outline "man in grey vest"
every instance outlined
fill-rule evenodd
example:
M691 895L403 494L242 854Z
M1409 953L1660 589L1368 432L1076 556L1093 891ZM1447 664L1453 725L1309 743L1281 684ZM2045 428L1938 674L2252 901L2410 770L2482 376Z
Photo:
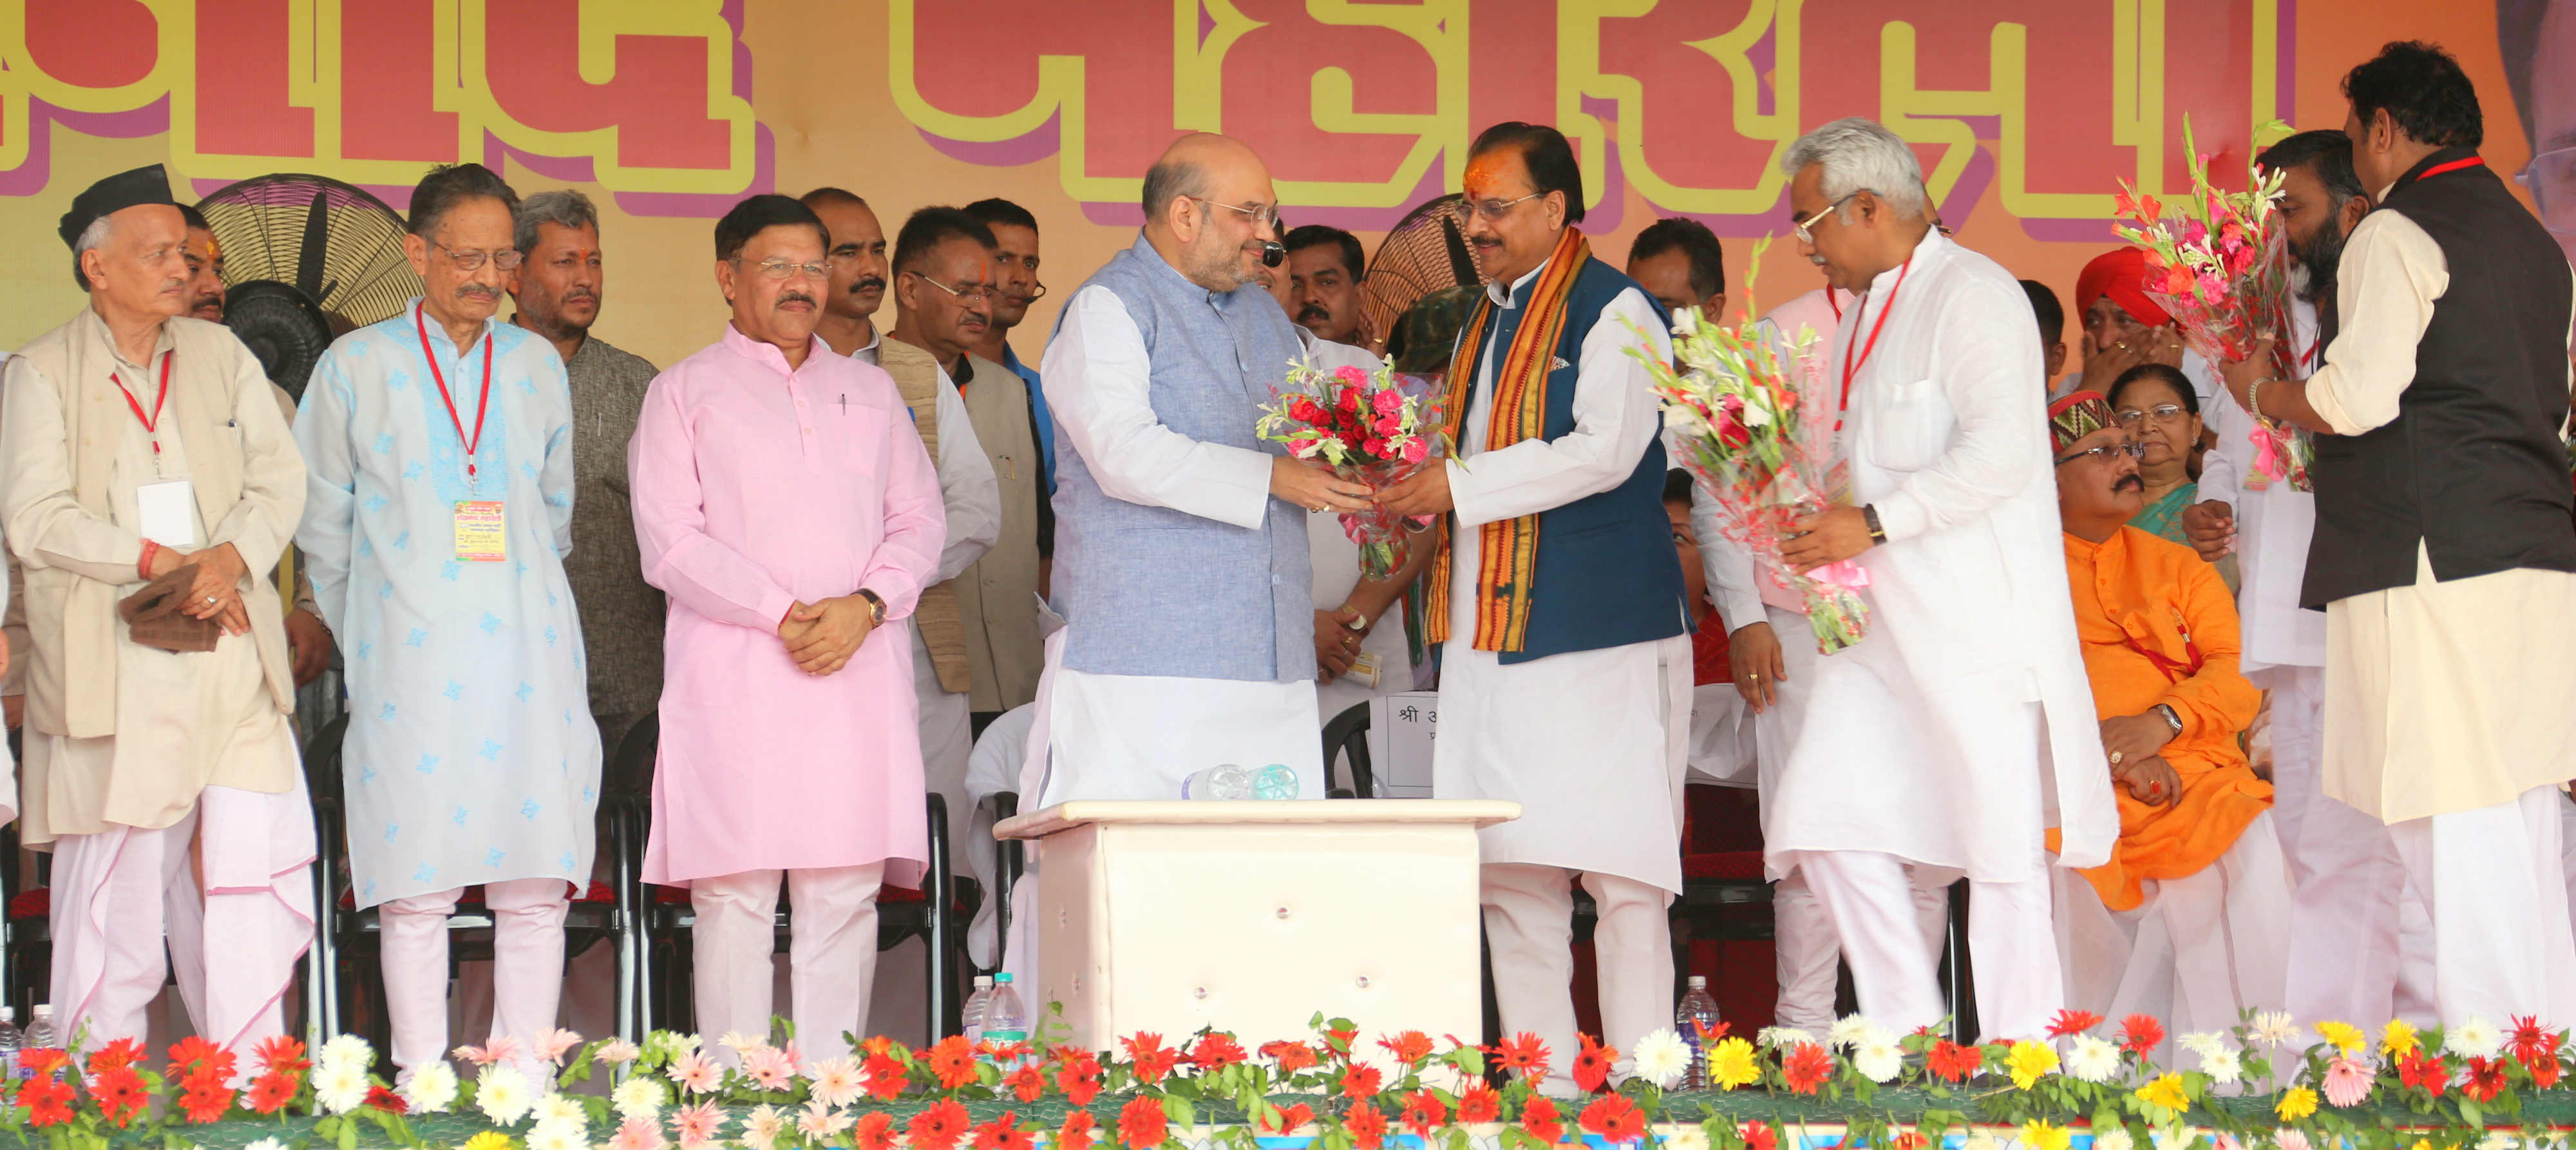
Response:
M1296 770L1300 797L1322 797L1306 514L1364 508L1370 493L1254 438L1254 421L1301 348L1294 327L1254 278L1277 239L1275 198L1266 168L1247 146L1226 137L1200 133L1178 139L1146 173L1142 235L1071 296L1041 366L1051 408L1062 431L1055 498L1058 536L1050 605L1067 625L1049 639L1023 793L1025 810L1073 799L1173 799L1191 773L1226 762L1254 769L1277 762Z
M2401 41L2346 75L2353 170L2378 203L2351 231L2340 259L2323 365L2304 379L2276 378L2268 345L2221 370L2236 401L2266 424L2289 423L2313 433L2315 514L2301 604L2326 610L2322 774L2323 793L2387 824L2390 843L2349 866L2371 868L2384 889L2412 880L2432 911L2436 1008L2445 1022L2576 1013L2576 947L2562 883L2558 785L2576 773L2576 547L2563 431L2570 411L2568 345L2576 288L2565 254L2478 153L2483 127L2474 88L2456 61L2433 45ZM2395 951L2394 900L2373 915L2374 953ZM2385 985L2358 988L2388 1002Z

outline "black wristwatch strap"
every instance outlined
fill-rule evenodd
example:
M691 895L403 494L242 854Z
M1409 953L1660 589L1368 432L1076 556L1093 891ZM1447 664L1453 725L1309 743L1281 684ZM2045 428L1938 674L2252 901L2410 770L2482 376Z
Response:
M855 593L869 602L872 616L872 626L881 626L886 618L886 604L879 595L869 589L861 588Z
M1868 533L1874 543L1883 544L1888 541L1878 514L1873 505L1864 505L1861 509L1863 513Z

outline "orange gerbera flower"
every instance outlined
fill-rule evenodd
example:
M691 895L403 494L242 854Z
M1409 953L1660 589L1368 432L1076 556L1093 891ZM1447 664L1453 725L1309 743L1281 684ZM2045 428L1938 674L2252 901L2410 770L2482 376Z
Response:
M1580 1128L1614 1145L1635 1141L1644 1134L1645 1118L1633 1101L1623 1096L1614 1094L1604 1097L1588 1106L1577 1122Z
M1169 1138L1167 1116L1160 1101L1152 1096L1139 1096L1126 1104L1121 1110L1118 1121L1118 1137L1126 1150L1154 1150Z
M1387 1118L1370 1103L1363 1102L1351 1110L1345 1117L1344 1130L1351 1138L1357 1150L1379 1150L1388 1130Z

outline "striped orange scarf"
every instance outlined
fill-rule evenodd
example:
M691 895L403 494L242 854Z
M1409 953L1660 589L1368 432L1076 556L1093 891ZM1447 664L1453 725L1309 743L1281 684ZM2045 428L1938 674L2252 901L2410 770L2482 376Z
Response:
M1495 372L1485 451L1499 450L1542 434L1547 407L1548 379L1565 326L1567 298L1590 258L1588 243L1578 229L1568 227L1536 282L1517 331ZM1530 612L1539 528L1537 515L1484 524L1481 529L1474 649L1515 652L1524 648ZM1487 330L1496 309L1489 295L1482 299L1461 333L1446 382L1445 428L1453 445L1465 442L1462 430ZM1439 547L1429 573L1425 599L1427 642L1445 642L1450 630L1454 516L1441 520Z

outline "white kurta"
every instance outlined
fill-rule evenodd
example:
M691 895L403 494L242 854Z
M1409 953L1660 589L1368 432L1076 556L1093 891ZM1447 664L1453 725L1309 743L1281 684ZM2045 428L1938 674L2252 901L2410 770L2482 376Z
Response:
M2299 606L2315 519L2315 497L2278 479L2257 490L2246 485L2254 451L2252 417L2224 392L2207 402L2202 413L2218 442L2204 456L2197 499L2230 503L2236 520L2235 553L2241 576L2238 604L2243 626L2243 668L2249 676L2271 667L2321 667L2325 659L2325 615ZM2315 305L2298 299L2292 310L2292 341L2299 354L2314 350L2318 334Z
M2037 402L2041 357L2021 287L1994 262L1931 231L1906 267L1877 276L1863 306L1845 309L1827 371L1829 385L1884 316L1874 347L1856 371L1841 443L1851 467L1852 503L1876 506L1888 540L1857 559L1871 577L1869 634L1859 645L1819 661L1807 688L1805 721L1785 738L1787 757L1765 801L1766 852L1776 877L1797 850L1882 852L2000 884L2029 879L2045 825L2064 826L2066 866L2105 862L2119 826L2074 628L2043 406ZM2028 715L2037 703L2044 737L2031 738Z
M1483 862L1540 864L1614 875L1676 893L1682 888L1677 846L1693 662L1688 635L1503 664L1497 653L1473 648L1480 568L1471 550L1459 549L1452 562L1450 639L1442 647L1441 736L1434 744L1434 794L1441 799L1499 799L1522 803L1522 818L1479 831ZM1643 331L1655 356L1670 359L1670 341L1645 294L1632 287L1613 298L1590 327L1579 358L1572 432L1554 440L1532 439L1487 452L1494 365L1506 349L1490 345L1481 359L1473 400L1461 426L1460 459L1446 463L1455 509L1453 540L1470 540L1483 524L1539 513L1615 487L1628 480L1660 429L1659 405L1646 368L1625 353ZM1508 308L1515 285L1489 285L1489 298Z
M1252 768L1279 762L1299 773L1301 799L1325 796L1315 688L1311 679L1286 682L1086 673L1062 667L1062 638L1049 641L1038 703L1046 712L1037 726L1049 752L1031 758L1021 808L1029 812L1072 799L1175 800L1187 775L1225 762ZM1041 363L1047 402L1070 448L1080 453L1106 494L1135 503L1165 507L1249 530L1269 512L1270 454L1191 440L1162 426L1151 405L1149 352L1135 321L1112 290L1095 284L1074 294Z
M602 750L588 706L581 630L560 557L569 550L574 488L569 385L561 358L544 340L516 326L491 321L463 356L440 323L426 323L427 337L461 418L472 422L486 355L497 354L471 482L461 438L422 354L415 302L400 315L343 337L319 360L295 428L309 471L307 514L297 537L326 619L347 655L351 719L345 749L349 837L358 906L505 880L545 877L586 884L590 877ZM503 502L508 559L496 563L457 559L453 505L470 500Z
M1350 707L1384 695L1413 689L1409 640L1400 606L1391 606L1362 641L1361 653L1376 656L1380 675L1374 686L1348 676L1317 684L1318 715L1327 722ZM1361 580L1361 547L1350 539L1337 513L1315 513L1307 520L1313 572L1313 604L1318 611L1334 611L1341 607ZM1384 361L1364 349L1316 337L1301 325L1296 330L1312 365L1325 372L1349 365L1374 374ZM1416 542L1427 547L1429 536L1422 536Z

